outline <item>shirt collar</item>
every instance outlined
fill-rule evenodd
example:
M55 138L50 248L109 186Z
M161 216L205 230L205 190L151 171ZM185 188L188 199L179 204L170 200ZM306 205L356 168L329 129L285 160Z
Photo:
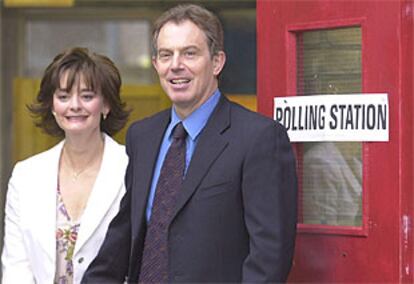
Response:
M192 140L195 140L205 126L211 114L218 103L221 94L218 88L211 97L192 113L183 121L183 125L187 132L189 136ZM171 121L167 129L167 137L170 137L171 133L175 126L177 124L181 121L174 108L174 106L171 110Z

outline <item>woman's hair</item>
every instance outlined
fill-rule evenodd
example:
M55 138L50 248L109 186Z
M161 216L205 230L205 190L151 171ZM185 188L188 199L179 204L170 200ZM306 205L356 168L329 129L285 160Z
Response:
M130 111L125 109L126 105L122 102L120 97L121 77L119 71L112 61L106 56L90 52L85 48L76 47L67 50L56 56L46 69L42 78L39 91L34 103L27 107L36 120L35 125L41 128L49 135L60 137L64 137L64 132L57 123L52 113L53 105L53 98L55 91L60 87L60 80L63 74L67 72L67 82L66 89L71 90L74 83L82 77L87 87L103 97L104 103L108 105L110 109L106 119L101 119L100 126L100 130L111 136L113 135L124 127L128 119Z
M190 4L182 4L172 8L163 13L157 20L154 25L152 44L153 50L153 56L157 56L157 42L159 33L161 29L166 23L171 22L179 24L187 20L192 22L203 31L207 39L207 43L209 48L210 54L212 57L221 51L224 51L224 35L221 23L217 16L205 8L198 5Z

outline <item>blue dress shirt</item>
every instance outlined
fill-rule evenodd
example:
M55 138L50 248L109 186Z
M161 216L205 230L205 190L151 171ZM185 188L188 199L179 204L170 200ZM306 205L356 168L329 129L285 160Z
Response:
M219 90L217 89L212 96L197 109L182 121L184 127L188 134L186 141L186 159L185 172L186 172L190 163L192 155L197 144L199 135L205 126L211 114L217 105L221 95ZM161 168L169 147L172 142L172 136L171 138L172 131L176 125L181 121L174 108L171 109L171 120L165 132L158 156L152 181L148 199L146 212L147 222L150 219L156 188L160 174Z

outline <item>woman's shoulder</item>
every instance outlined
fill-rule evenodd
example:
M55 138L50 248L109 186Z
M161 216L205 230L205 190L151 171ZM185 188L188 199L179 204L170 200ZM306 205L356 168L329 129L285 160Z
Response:
M42 183L46 179L55 174L57 174L60 154L62 143L58 143L58 144L47 150L34 155L26 159L19 161L15 164L10 177L9 183L14 185L14 187L26 190L26 188L33 186L38 183Z
M125 146L116 141L115 139L106 134L105 135L105 154L103 155L107 155L109 159L115 161L113 162L118 161L122 163L127 163L128 157L126 153L126 151Z
M50 165L51 161L55 159L59 159L60 153L63 145L63 141L62 141L47 150L37 153L25 159L19 161L15 164L15 168L36 167L41 167L44 165Z
M112 137L106 134L105 135L105 147L107 147L113 151L120 152L125 152L125 145L122 144L117 141Z

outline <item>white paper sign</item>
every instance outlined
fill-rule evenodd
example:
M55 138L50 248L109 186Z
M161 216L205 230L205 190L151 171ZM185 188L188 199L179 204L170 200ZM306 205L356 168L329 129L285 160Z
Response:
M342 94L340 95L321 95L301 96L279 97L274 97L274 119L282 124L287 128L289 137L292 142L319 141L389 141L389 117L388 94L356 94L346 95Z

